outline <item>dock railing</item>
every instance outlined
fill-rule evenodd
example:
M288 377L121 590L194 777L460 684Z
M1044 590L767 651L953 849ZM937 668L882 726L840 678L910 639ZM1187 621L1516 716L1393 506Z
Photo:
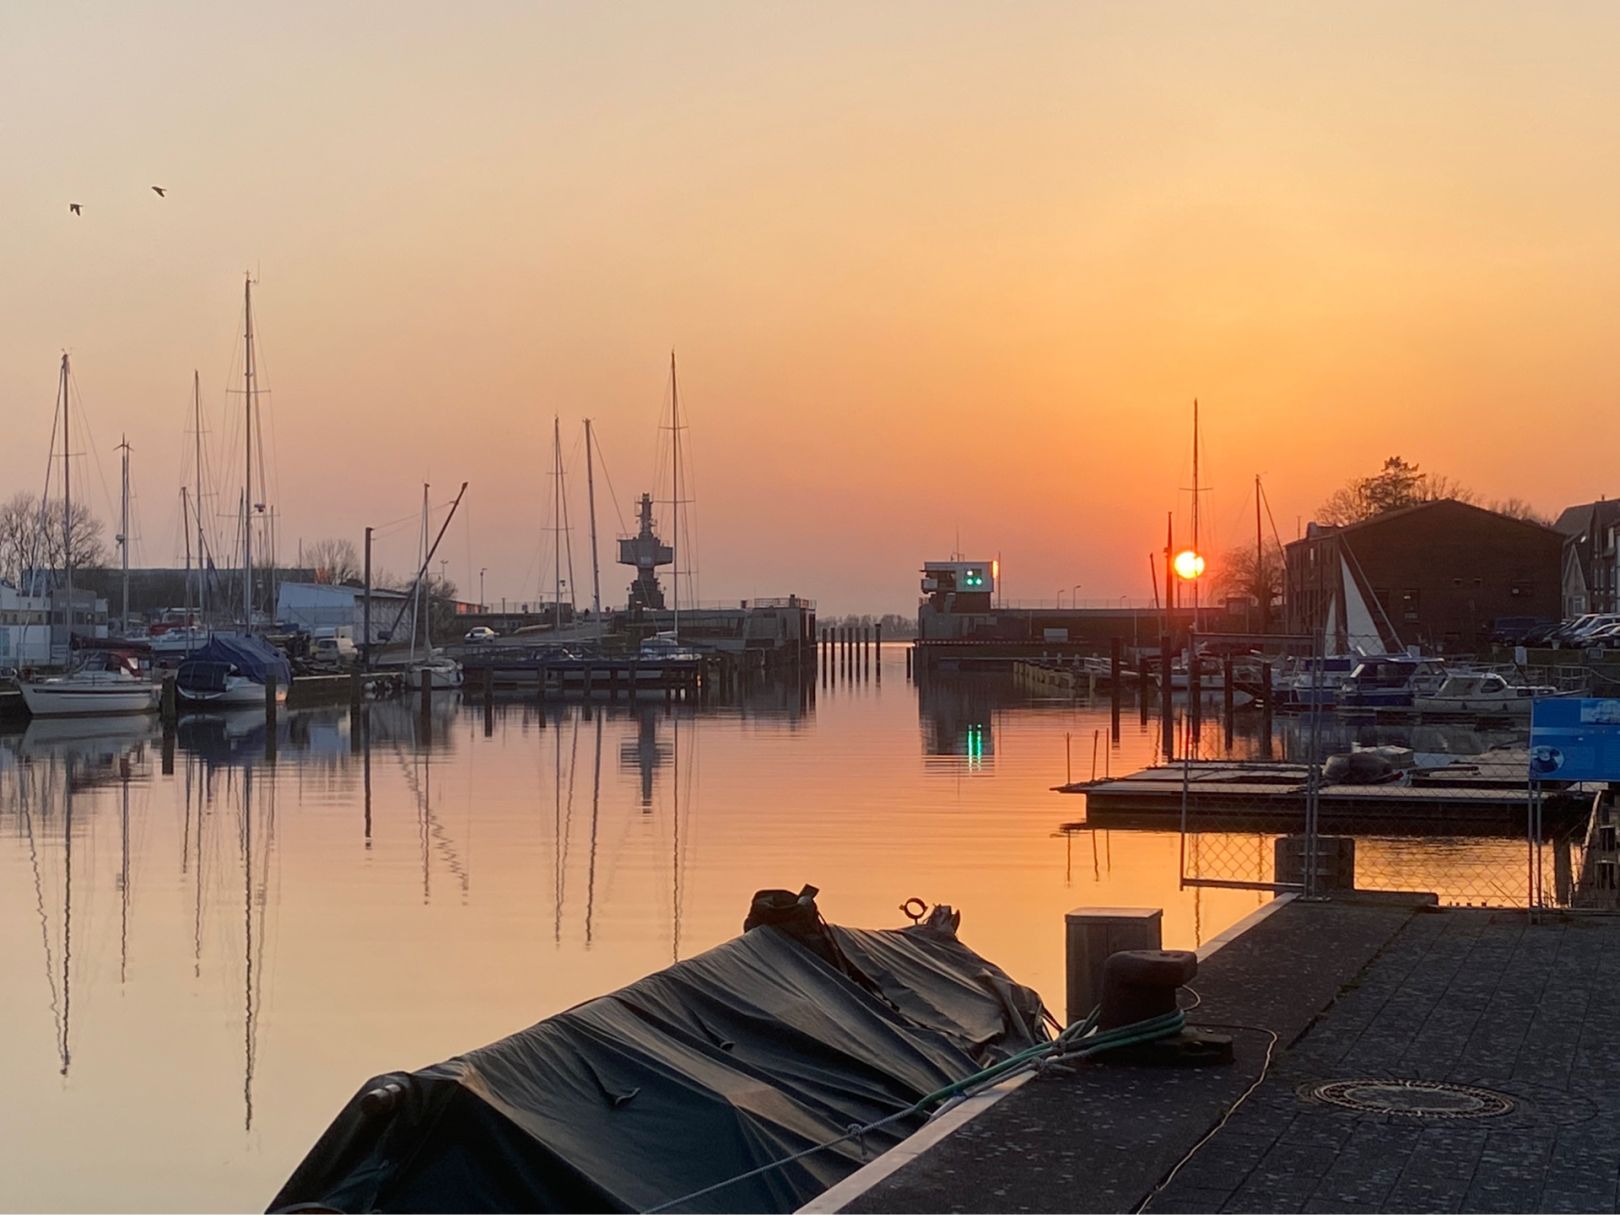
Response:
M1172 694L1174 757L1158 771L1161 805L1179 794L1180 874L1183 886L1289 891L1326 899L1350 891L1430 893L1450 905L1620 910L1620 812L1592 786L1531 784L1527 719L1433 721L1346 712L1311 704L1273 720L1262 701L1267 691L1240 673L1240 661L1227 660L1219 675L1201 672ZM1232 703L1245 687L1255 695L1250 705ZM1315 659L1308 653L1294 664L1307 672Z

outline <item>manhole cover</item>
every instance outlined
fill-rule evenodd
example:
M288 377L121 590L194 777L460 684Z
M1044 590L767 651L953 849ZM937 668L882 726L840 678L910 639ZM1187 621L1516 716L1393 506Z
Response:
M1418 1080L1394 1079L1361 1079L1317 1084L1306 1089L1306 1095L1312 1099L1362 1112L1429 1118L1489 1118L1507 1114L1515 1108L1515 1101L1501 1093L1465 1086Z

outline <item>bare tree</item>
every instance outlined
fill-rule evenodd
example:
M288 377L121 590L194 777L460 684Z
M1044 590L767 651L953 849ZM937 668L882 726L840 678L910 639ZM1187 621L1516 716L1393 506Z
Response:
M319 583L338 584L359 580L364 572L357 549L353 542L344 538L326 538L305 546L304 554L306 560L315 572L315 581Z
M18 584L33 571L53 571L63 568L70 550L75 567L83 569L99 568L106 564L108 552L103 536L103 525L81 501L73 505L70 520L65 523L61 500L48 500L42 504L36 495L22 491L0 506L0 576Z
M1528 501L1515 497L1504 498L1487 503L1487 509L1509 517L1550 527L1553 523L1552 518L1533 507Z
M1284 591L1285 567L1283 550L1276 540L1267 540L1258 554L1253 547L1245 546L1230 550L1219 559L1211 573L1212 587L1219 597L1250 597L1259 605L1262 628L1267 626Z
M1317 512L1318 520L1329 525L1342 526L1362 521L1390 511L1426 502L1447 499L1472 502L1477 495L1448 475L1422 472L1418 465L1408 463L1398 455L1387 458L1380 471L1372 476L1352 479L1333 493Z

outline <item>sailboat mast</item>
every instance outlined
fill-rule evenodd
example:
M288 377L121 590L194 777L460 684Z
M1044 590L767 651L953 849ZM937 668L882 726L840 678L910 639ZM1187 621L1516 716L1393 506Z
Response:
M594 498L594 479L592 446L594 441L591 420L587 417L584 421L588 501L593 586L592 608L597 637L600 641L602 631L597 531Z
M425 578L418 577L416 599L410 647L410 657L414 662L418 627L423 627L424 648L427 652L427 656L431 658L431 642L424 625L423 616L423 604L425 585ZM425 569L427 564L428 538L429 484L424 482L420 533L419 556L421 568Z
M560 419L554 414L554 500L553 523L554 573L554 635L561 631L561 601L560 597L561 539L562 468L560 448Z
M194 368L194 428L195 494L193 502L193 510L197 527L198 605L199 616L206 622L207 616L207 581L202 510L203 499L202 484L202 462L200 396L200 375Z
M190 516L187 487L183 484L180 489L181 506L182 510L181 528L185 546L184 603L184 627L187 631L187 649L189 653L193 625L192 612L191 551Z
M672 584L673 618L672 632L675 640L679 640L679 565L681 554L679 536L681 508L681 469L678 400L678 384L675 352L672 348L670 357L672 440Z
M243 502L243 580L244 630L252 632L252 555L251 528L253 508L252 484L253 444L253 405L255 378L252 316L251 305L251 274L245 277L244 295L245 303L245 353L244 357L245 405L245 476Z
M118 449L121 453L121 508L120 531L117 538L121 555L121 581L122 585L121 634L128 637L129 623L129 459L130 448L127 442L127 435L123 435Z
M1261 477L1256 473L1255 480L1256 570L1255 575L1255 589L1262 631L1266 628L1270 602L1269 583L1264 566L1264 554L1261 517Z
M69 433L69 385L70 367L68 354L64 352L61 365L62 424L63 438L63 559L67 602L65 612L66 623L67 657L71 661L74 616L73 605L73 564L72 541L71 467Z
M1192 527L1192 552L1199 554L1199 500L1200 496L1199 467L1199 431L1198 402L1195 397L1193 412L1193 481L1191 521ZM1198 628L1199 589L1196 577L1190 580L1193 597L1193 628Z

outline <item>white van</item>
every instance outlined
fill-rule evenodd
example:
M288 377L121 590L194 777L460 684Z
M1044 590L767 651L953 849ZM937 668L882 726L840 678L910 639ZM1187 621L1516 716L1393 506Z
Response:
M353 661L358 655L357 647L350 637L339 635L335 636L318 636L311 641L310 658L316 662L337 665L345 665Z

